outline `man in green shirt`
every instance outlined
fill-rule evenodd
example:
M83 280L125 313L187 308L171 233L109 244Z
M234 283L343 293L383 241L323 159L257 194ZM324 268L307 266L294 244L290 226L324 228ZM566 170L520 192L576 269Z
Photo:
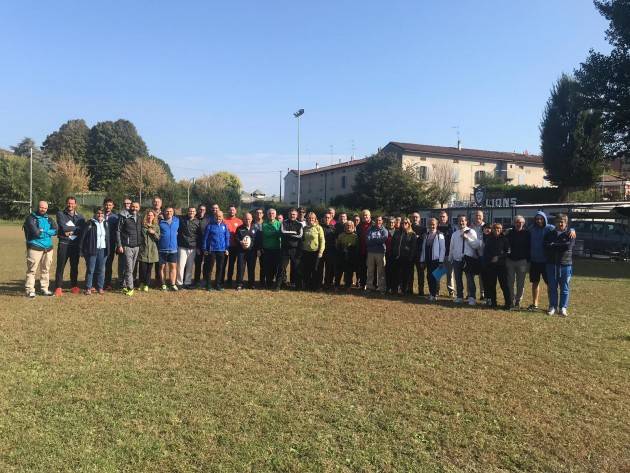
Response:
M279 281L281 277L281 223L276 217L276 209L270 208L267 212L267 217L262 226L262 250L264 262L264 272L261 276L262 282L267 289L279 289L277 283L274 287L274 280Z

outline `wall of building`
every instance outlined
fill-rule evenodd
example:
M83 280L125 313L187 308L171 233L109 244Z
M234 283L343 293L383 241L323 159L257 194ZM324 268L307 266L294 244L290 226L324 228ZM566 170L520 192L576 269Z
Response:
M300 202L304 204L327 204L332 198L352 192L352 188L358 171L362 168L361 164L302 175L300 184L301 188L301 195ZM285 189L284 202L290 205L296 204L297 200L297 175L294 173L288 173L285 177Z

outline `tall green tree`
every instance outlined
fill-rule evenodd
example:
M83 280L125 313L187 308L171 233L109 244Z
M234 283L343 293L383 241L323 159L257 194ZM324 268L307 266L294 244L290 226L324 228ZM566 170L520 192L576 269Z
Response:
M87 157L90 175L90 188L94 190L102 190L111 188L115 182L120 179L125 165L134 162L138 157L148 157L147 146L138 133L135 126L130 121L121 119L114 122L108 121L98 123L89 131Z
M584 102L580 94L580 84L572 78L564 74L554 86L546 106L540 128L541 144L543 162L549 181L561 189L561 198L565 200L570 190L586 188L593 185L603 170L603 162L604 156L601 141L602 137L601 114L597 111L584 108Z
M354 195L352 201L359 202L361 206L368 208L382 209L388 212L400 212L409 213L421 208L432 206L435 199L423 181L418 180L416 170L411 167L402 167L396 155L388 153L378 153L368 158L365 164L357 174L353 188Z
M31 148L33 149L33 154L40 150L36 145L33 139L29 138L30 137L26 137L15 146L10 147L14 154L18 156L29 157Z
M609 27L606 32L606 36L612 47L611 52L607 55L591 50L586 60L576 72L576 77L582 86L582 90L589 108L597 109L602 113L604 149L608 158L615 158L630 155L630 0L610 0L600 1L596 0L594 4L599 11L609 22Z
M24 217L28 212L28 204L20 203L15 203L14 201L29 201L29 191L30 169L29 160L22 156L8 155L3 155L0 159L0 217L5 218L11 218ZM47 170L39 161L33 160L33 197L34 205L40 200L49 200L50 190L50 182L48 176Z
M88 138L90 130L83 119L75 119L66 122L56 131L48 135L42 144L42 148L44 152L51 160L56 162L62 159L69 158L80 164L87 164L87 160Z
M169 181L174 182L174 176L170 167L167 162L153 155L149 155L147 159L152 160L159 164L162 169L163 169L167 176Z

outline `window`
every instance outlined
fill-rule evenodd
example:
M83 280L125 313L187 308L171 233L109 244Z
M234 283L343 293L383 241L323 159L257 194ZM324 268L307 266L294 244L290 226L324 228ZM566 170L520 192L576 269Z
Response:
M479 185L481 180L485 178L487 174L486 171L480 170L478 171L476 171L474 175L474 181L475 185Z
M346 188L346 176L342 176L341 179L341 188L344 189Z
M418 168L417 166L417 171L418 179L422 181L424 181L428 180L428 167L426 166L419 166Z
M519 174L518 177L518 185L524 185L525 183L525 175L521 174Z
M458 168L454 168L452 172L452 174L453 182L458 183L459 181L459 170Z

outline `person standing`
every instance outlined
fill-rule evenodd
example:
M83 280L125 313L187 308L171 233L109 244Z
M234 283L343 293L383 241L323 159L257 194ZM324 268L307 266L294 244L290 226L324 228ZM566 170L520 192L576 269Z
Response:
M562 317L568 316L568 307L570 291L570 282L573 273L572 268L572 253L575 241L575 235L574 231L568 229L568 219L567 215L560 213L555 216L555 228L547 233L544 238L544 244L546 255L546 267L548 286L549 308L547 314L550 315L557 313Z
M353 279L353 274L356 270L356 263L359 251L358 242L358 238L355 232L355 226L353 221L346 221L344 232L338 235L336 242L336 253L337 257L335 287L340 288L342 275L344 278L345 289L348 290L352 287Z
M335 229L337 236L341 235L345 230L345 224L348 220L348 218L347 213L343 212L337 215L339 216L335 225Z
M393 237L396 231L396 220L394 216L387 218L386 230L387 228L388 236L386 243L385 264L386 293L392 293L396 292L393 287L395 278L394 271L394 266L392 254L392 243Z
M259 274L260 287L263 288L264 286L265 277L264 260L262 239L263 235L262 231L264 222L264 208L257 208L254 212L254 216L253 225L255 232L256 237L254 243L254 248L256 252L258 260Z
M484 212L480 209L478 209L473 212L472 219L470 226L476 233L478 237L478 242L481 243L483 239L482 240L483 229L486 224L484 220ZM479 272L478 282L478 286L480 293L480 299L485 300L486 298L484 289L483 278ZM483 249L481 245L478 250L478 257L481 258Z
M207 209L205 205L201 204L198 208L196 216L197 224L199 228L196 249L194 275L194 283L195 287L200 288L202 283L200 282L206 280L206 268L204 264L204 255L202 249L202 242L209 219L207 215Z
M128 213L124 214L121 213L117 230L117 252L124 255L125 259L124 279L122 293L132 297L134 293L134 270L137 260L142 239L142 224L139 214L140 204L137 202L133 202Z
M237 217L237 210L235 206L230 206L228 210L228 216L223 220L230 233L230 238L229 255L227 261L227 275L226 282L228 287L232 287L233 276L235 267L241 247L236 237L236 230L244 223L241 219Z
M108 224L104 219L104 209L100 207L96 209L93 218L87 221L81 231L81 235L79 243L80 253L84 256L86 263L86 275L85 279L86 283L85 294L92 295L94 278L96 278L96 289L99 294L104 294L105 274L105 265L110 249L110 233Z
M297 219L297 210L293 208L289 210L288 219L283 221L281 225L281 260L280 277L276 284L280 286L286 285L287 279L287 268L290 264L290 275L291 287L299 290L302 280L299 273L302 248L302 240L304 228Z
M115 204L112 198L105 198L103 202L104 220L107 224L109 231L109 249L106 261L104 286L105 290L111 290L112 286L113 264L116 254L114 250L116 246L116 229L118 225L119 215L114 210ZM122 258L118 257L118 282L122 281L123 268L121 264Z
M281 241L282 239L281 224L276 218L276 209L270 208L267 212L267 218L262 226L262 238L261 242L264 265L264 273L263 286L268 289L272 289L279 290L281 282Z
M149 292L152 266L159 261L159 253L158 244L160 237L160 227L155 212L150 208L145 214L142 224L142 237L138 256L139 264L140 291Z
M531 243L530 234L525 225L525 218L520 215L516 215L514 223L514 228L505 232L510 246L510 252L506 260L507 282L509 293L510 302L515 309L520 309L524 291L525 280L529 267Z
M180 220L177 238L178 246L177 271L177 278L176 285L188 289L192 289L193 279L193 271L195 255L197 250L197 242L199 238L199 221L196 217L196 207L189 207L186 216Z
M333 217L329 208L329 212L326 212L323 217L321 226L324 233L325 241L325 249L319 265L319 274L318 278L320 282L323 278L324 284L324 289L328 290L332 290L334 285L336 258L336 244L337 232Z
M504 308L508 311L511 307L510 293L507 282L506 259L510 251L510 247L509 240L503 234L502 224L498 223L494 223L489 234L483 236L482 276L484 283L486 301L486 305L496 309L497 305L497 299L496 286L498 281L504 297Z
M27 216L23 226L25 234L26 244L26 260L27 266L25 288L27 297L32 298L36 297L35 286L36 276L39 271L40 277L40 286L42 294L50 297L53 293L49 291L49 275L53 257L53 244L52 237L57 235L57 226L54 220L47 215L48 205L47 201L39 201L38 205L38 209Z
M301 206L298 210L298 215L297 219L304 228L307 224L307 222L306 218L307 212L306 208L302 207Z
M80 213L76 212L76 200L73 196L66 199L66 209L57 213L58 241L58 246L57 261L55 279L55 290L54 295L58 297L62 296L62 292L63 278L66 262L70 260L70 266L71 292L77 295L80 291L78 284L78 267L80 254L79 249L79 240L81 229L85 223L85 219Z
M162 291L168 290L167 282L170 283L171 290L175 291L179 290L176 284L178 249L177 241L180 224L179 218L174 215L174 209L171 207L167 207L164 212L164 218L159 222L160 230L160 238L158 242L160 271L162 284L161 287Z
M319 267L325 248L325 238L323 229L318 223L316 214L310 211L307 216L307 224L304 228L303 252L301 262L301 273L303 280L302 286L307 290L316 291L320 289L321 283Z
M152 209L156 215L158 224L164 217L164 210L162 206L163 202L160 196L157 195L152 198ZM163 282L161 267L160 262L154 263L155 279L157 287L161 287L166 282ZM142 205L142 203L139 204Z
M360 224L356 227L356 231L359 241L359 251L358 272L357 276L359 287L365 290L367 286L367 235L372 226L371 213L367 208L361 211L361 219ZM374 281L369 281L372 286Z
M223 220L223 213L219 210L207 226L205 231L202 249L207 259L205 263L208 268L208 277L206 281L206 289L209 291L213 290L223 291L223 269L225 257L229 255L230 234L228 229ZM211 280L213 267L215 267L215 281L213 288L211 284Z
M367 289L384 294L386 289L385 266L385 261L386 243L389 236L388 232L383 225L383 218L380 216L376 218L375 224L368 230L366 237L366 248L367 256L366 260L367 268Z
M426 276L429 289L429 301L436 301L439 293L439 281L434 277L433 272L445 263L446 257L446 240L444 235L438 228L438 221L434 218L429 219L427 232L421 244L420 261L424 266L426 270Z
M411 218L412 223L411 226L417 238L418 245L422 245L427 229L422 224L421 216L419 212L413 212ZM418 289L418 295L422 297L424 294L424 266L420 263L419 258L417 258L414 265L417 273ZM414 271L412 271L410 283L406 290L409 294L413 294L414 278Z
M411 223L410 219L405 217L401 222L401 228L395 231L391 243L391 254L386 264L388 267L391 263L392 280L390 292L394 294L406 294L406 290L409 286L409 281L412 276L415 261L417 258L417 236L411 227Z
M456 294L455 303L460 305L463 301L463 293L464 289L463 276L465 273L467 282L467 287L468 305L476 305L476 289L474 277L479 271L479 264L477 250L479 244L477 240L477 233L467 225L467 217L464 215L458 215L458 229L453 233L450 244L449 252L449 256L454 272L456 288Z
M240 247L237 263L237 290L242 290L244 285L244 277L245 267L247 267L248 277L247 289L254 289L255 278L256 256L255 242L257 231L253 224L253 217L251 213L247 212L244 216L243 223L236 231L236 237Z
M438 227L438 231L444 235L446 251L445 258L443 264L446 271L446 277L447 289L449 297L454 296L453 275L453 269L448 257L450 249L450 243L453 232L453 228L449 221L448 213L444 210L441 210L439 216ZM439 287L439 280L438 285Z

